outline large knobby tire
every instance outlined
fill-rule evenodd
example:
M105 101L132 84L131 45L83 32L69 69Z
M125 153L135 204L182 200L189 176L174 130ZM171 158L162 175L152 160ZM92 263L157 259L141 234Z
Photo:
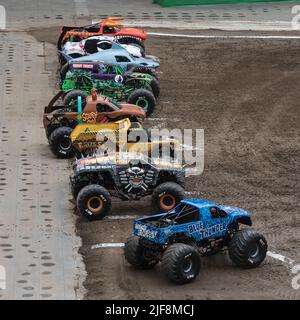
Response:
M153 192L152 197L152 204L155 209L160 212L166 212L171 210L178 205L181 200L185 199L185 192L183 188L178 184L174 182L164 182L156 187Z
M73 129L69 127L59 127L53 131L50 135L48 140L51 150L57 158L66 159L71 158L75 155L74 150L70 137L71 133Z
M159 97L160 91L160 85L158 80L157 79L153 77L153 79L151 81L150 86L154 96L157 99Z
M84 216L90 221L103 219L108 213L110 209L111 205L111 200L110 195L107 189L102 186L96 184L92 184L82 188L78 194L77 199L77 207L80 213Z
M264 236L252 229L242 229L233 235L232 239L229 246L229 255L232 261L238 266L244 268L254 268L259 266L264 260L266 256L268 247L267 242Z
M82 109L83 109L86 103L87 96L88 96L84 91L80 90L72 90L65 94L63 101L65 105L77 105L77 102L78 96L81 96L82 100Z
M182 284L190 282L194 280L198 275L200 271L201 267L201 262L200 255L194 247L181 243L176 243L167 248L162 258L162 271L168 279L175 283Z
M173 172L171 176L172 179L174 179L174 183L175 182L181 186L183 188L185 188L185 173L183 172Z
M138 269L150 269L154 267L158 262L158 260L148 255L148 249L141 245L139 237L135 236L132 236L127 239L124 249L124 254L127 261L129 263L134 267Z
M77 197L82 188L90 184L89 183L88 181L80 181L82 182L78 182L73 186L72 186L71 190L73 198L76 199L77 199Z
M49 125L46 129L46 137L48 141L49 144L49 138L52 132L59 127L58 125L54 126L56 125Z
M147 90L143 89L136 89L136 90L132 92L129 96L127 100L128 103L132 104L137 105L143 108L147 116L149 116L154 110L155 104L156 106L156 101L154 96L153 93Z

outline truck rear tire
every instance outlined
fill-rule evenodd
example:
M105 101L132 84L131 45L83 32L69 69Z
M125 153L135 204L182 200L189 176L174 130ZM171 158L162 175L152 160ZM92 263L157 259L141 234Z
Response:
M135 236L130 236L127 240L125 244L124 251L125 258L129 264L138 269L150 269L154 267L158 262L158 260L150 256L147 256L147 249L143 246L141 245L139 237Z
M63 101L65 105L77 105L77 97L80 96L82 97L82 109L84 109L86 102L87 96L88 96L84 91L80 90L72 90L65 94Z
M160 212L166 212L171 210L176 207L179 203L179 202L185 198L185 192L183 188L178 184L174 182L164 182L156 187L153 192L152 197L152 204L155 209Z
M111 200L110 195L107 189L102 186L96 184L92 184L82 188L78 194L77 199L77 207L80 213L84 216L90 221L99 220L103 219L108 213L110 209L111 205Z
M155 104L156 106L156 101L154 96L153 93L147 90L143 89L136 89L136 90L132 92L129 96L127 100L128 103L132 104L137 105L143 108L147 116L149 116L154 110Z
M267 247L267 242L264 236L254 230L250 229L243 229L236 232L233 236L229 246L229 256L234 263L238 266L244 268L254 268L259 266L264 260L266 256L268 245Z
M166 277L173 282L178 284L182 284L190 282L194 280L198 275L200 271L201 267L201 262L200 255L194 247L181 243L175 243L167 248L163 255L162 260L162 270Z
M73 146L70 137L71 133L73 129L69 127L58 127L50 134L49 138L49 142L50 148L53 153L57 158L64 159L72 158L75 154Z

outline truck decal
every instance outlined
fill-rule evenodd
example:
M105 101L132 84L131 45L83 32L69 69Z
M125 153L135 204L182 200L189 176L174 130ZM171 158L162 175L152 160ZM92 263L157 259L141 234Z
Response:
M221 223L205 228L204 227L203 222L199 222L199 223L189 226L189 233L192 233L190 234L197 232L200 234L200 238L207 238L211 236L220 232L222 232L227 229L226 228L227 224L225 223Z
M136 224L135 227L137 234L137 236L139 236L152 239L155 238L158 232L159 231L152 231L147 228L147 226L139 224Z

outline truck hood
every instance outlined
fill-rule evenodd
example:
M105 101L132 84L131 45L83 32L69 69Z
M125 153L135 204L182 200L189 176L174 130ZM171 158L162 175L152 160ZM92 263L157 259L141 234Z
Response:
M86 62L91 61L106 62L108 58L107 57L107 53L112 50L115 50L113 49L109 49L107 50L106 50L91 54L81 57L77 58L73 58L67 55L63 52L61 53L63 56L67 61L78 62ZM137 67L137 65L140 67L157 68L161 65L160 64L152 59L146 58L137 58L135 57L132 63L134 63ZM127 49L122 48L125 50Z
M158 68L160 66L159 62L156 61L152 59L148 58L135 58L134 60L136 64L138 64L142 67L154 68Z
M251 214L247 211L238 207L228 206L218 206L228 214L231 215L234 219L242 217L251 217Z
M131 28L125 28L127 27L123 28L116 34L116 38L119 38L121 36L130 36L140 38L144 41L147 37L147 35L145 31L141 29Z
M144 111L141 107L131 104L120 104L121 108L121 112L125 114L123 115L130 115L138 117L136 118L141 118L143 120L145 119L146 115Z

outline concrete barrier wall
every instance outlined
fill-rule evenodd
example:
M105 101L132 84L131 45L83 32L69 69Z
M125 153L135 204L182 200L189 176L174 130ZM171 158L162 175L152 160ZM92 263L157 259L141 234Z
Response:
M289 0L154 0L153 2L158 4L164 7L176 6L185 5L189 5L214 4L225 4L240 3L244 3L265 2L277 2L281 1L292 2ZM296 2L300 2L300 1L293 1Z

